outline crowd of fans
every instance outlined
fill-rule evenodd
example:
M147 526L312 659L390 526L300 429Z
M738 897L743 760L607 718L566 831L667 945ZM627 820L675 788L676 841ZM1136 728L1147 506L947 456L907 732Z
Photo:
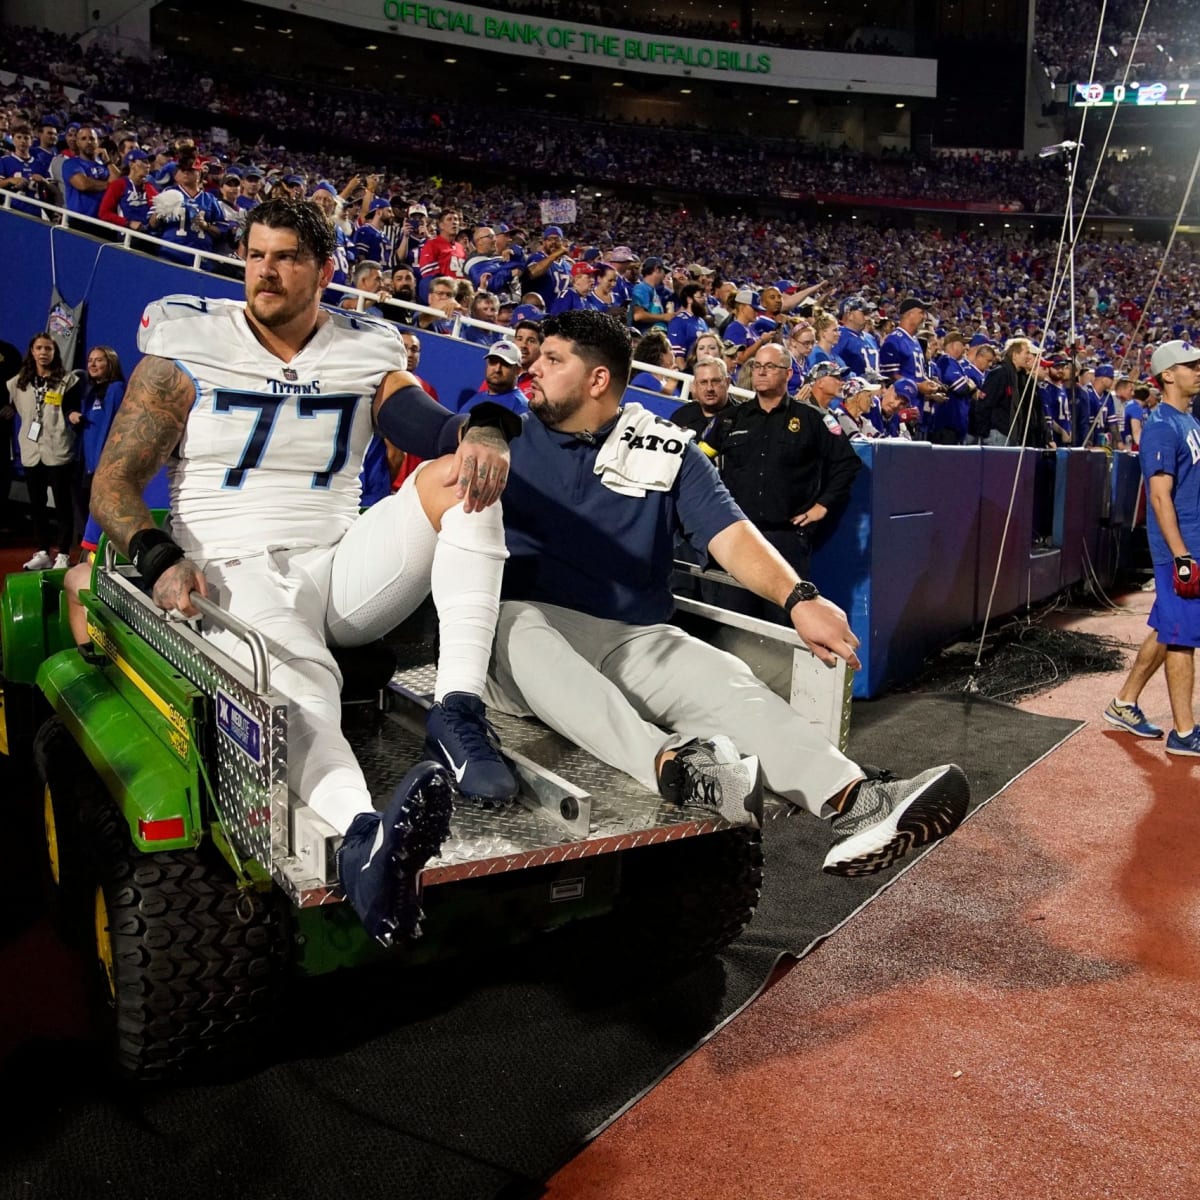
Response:
M693 263L712 271L713 286L760 288L781 281L784 290L827 282L826 301L861 293L884 308L904 293L920 295L942 323L984 332L996 340L1045 330L1057 244L1018 227L1001 234L890 230L851 221L829 226L665 207L612 198L578 197L577 219L564 232L576 258L614 263L623 274L632 272L628 261L656 257L682 272ZM394 248L397 232L409 222L410 207L424 208L405 251L409 263L380 262L385 274L404 264L416 268L421 242L436 235L436 213L451 208L461 216L457 261L465 264L472 256L471 230L476 223L510 226L513 253L536 253L542 226L539 197L498 185L482 188L466 182L401 173L363 177L340 159L289 154L280 147L231 145L213 153L155 126L106 134L90 161L109 160L101 171L105 186L94 196L93 213L122 226L131 221L112 196L125 194L134 179L153 205L135 227L188 249L233 251L240 208L278 188L291 195L312 195L332 209L342 205L345 243L352 249L359 220L388 231L385 242ZM1191 242L1178 241L1155 296L1146 295L1164 248L1158 242L1081 240L1076 247L1076 320L1079 339L1107 357L1135 356L1144 343L1195 321L1200 303L1200 260ZM197 232L189 220L171 220L154 204L153 189L184 191L175 204L210 227ZM1068 298L1060 295L1048 332L1055 345L1068 343ZM1129 332L1144 314L1138 344L1127 344ZM80 130L66 130L69 146L77 147ZM346 254L347 283L352 252Z
M1123 76L1137 35L1131 78L1141 81L1200 80L1200 30L1194 0L1107 0L1094 75L1097 82L1119 81ZM1051 80L1064 83L1083 82L1093 79L1092 65L1096 47L1100 7L1088 0L1038 0L1034 47ZM1145 23L1137 34L1145 11Z
M497 116L494 102L484 110L474 102L436 102L271 79L224 64L199 63L163 53L147 64L93 49L84 52L62 36L9 27L0 48L0 63L15 71L41 73L60 84L69 80L86 91L76 107L87 108L89 96L136 96L139 104L167 103L194 109L196 126L237 118L296 141L326 140L335 129L341 168L352 165L346 151L354 148L362 169L380 170L380 161L440 161L517 172L588 179L633 178L646 185L727 198L775 196L793 200L871 198L930 206L976 204L1010 212L1061 212L1065 199L1064 173L1056 160L1024 159L1015 153L937 153L926 158L899 152L870 156L852 151L806 147L793 142L612 123L601 124L514 109L504 122L504 138L496 138ZM1149 175L1111 157L1099 169L1091 212L1124 215L1175 215L1187 175L1160 168ZM10 101L33 110L54 98L21 88ZM1078 204L1094 167L1081 169Z

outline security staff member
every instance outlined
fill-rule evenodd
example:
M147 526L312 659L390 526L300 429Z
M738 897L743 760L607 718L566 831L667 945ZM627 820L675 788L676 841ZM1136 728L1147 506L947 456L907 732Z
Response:
M785 347L771 342L758 348L752 363L752 384L756 400L729 407L704 440L718 456L720 476L744 513L803 579L808 579L814 532L846 500L861 463L835 418L788 395L787 386L793 363ZM737 593L728 606L757 615L779 620L779 612L747 593Z

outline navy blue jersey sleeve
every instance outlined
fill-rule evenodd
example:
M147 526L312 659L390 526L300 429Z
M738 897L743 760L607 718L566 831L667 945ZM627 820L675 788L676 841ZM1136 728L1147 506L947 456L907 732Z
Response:
M721 480L710 460L692 441L685 448L682 464L675 488L677 500L677 521L681 532L698 552L707 553L709 544L714 537L736 522L747 519Z

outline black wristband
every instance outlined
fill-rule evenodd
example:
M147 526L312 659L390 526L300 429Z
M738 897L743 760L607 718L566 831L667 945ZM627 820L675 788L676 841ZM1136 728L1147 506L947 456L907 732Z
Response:
M184 552L165 531L157 528L138 531L130 540L129 557L147 589L152 590L159 577L174 564L184 558Z
M482 401L469 412L464 431L474 428L498 428L509 444L522 433L522 424L519 416L504 406L492 401Z

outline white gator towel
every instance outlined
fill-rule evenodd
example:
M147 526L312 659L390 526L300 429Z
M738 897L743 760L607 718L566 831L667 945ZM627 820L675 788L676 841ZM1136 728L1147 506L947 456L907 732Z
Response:
M604 486L623 495L642 497L649 491L669 491L673 485L680 469L687 444L695 434L657 416L637 403L628 403L623 407L616 423L597 455L594 470Z

